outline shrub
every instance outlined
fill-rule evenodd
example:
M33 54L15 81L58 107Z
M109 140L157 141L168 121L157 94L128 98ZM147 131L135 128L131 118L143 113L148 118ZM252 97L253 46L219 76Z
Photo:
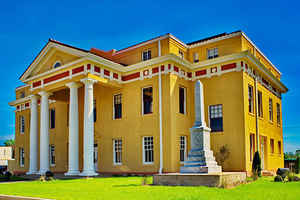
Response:
M260 178L261 174L261 159L258 151L256 151L254 155L254 156L252 164L252 171L254 176L259 176Z
M47 182L48 181L53 180L53 176L54 176L53 172L49 171L48 170L45 174L45 178Z
M284 178L290 174L290 172L289 168L278 168L276 174L280 176L284 179L286 179Z
M217 151L216 158L217 160L220 165L224 168L224 164L227 159L229 158L230 154L230 153L228 145L223 145L220 149L218 153Z
M300 178L294 175L294 173L289 173L287 177L288 177L288 180L289 182L300 181Z
M12 173L8 171L4 173L6 174L4 175L6 180L9 181L12 175Z
M281 176L277 175L276 177L275 175L274 182L283 182L283 178Z

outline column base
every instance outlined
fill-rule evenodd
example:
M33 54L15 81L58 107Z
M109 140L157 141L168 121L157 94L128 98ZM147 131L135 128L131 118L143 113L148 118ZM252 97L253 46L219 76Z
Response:
M41 175L45 175L47 171L51 171L48 169L46 170L40 170L37 174Z
M37 171L29 171L25 174L28 175L36 175L40 173Z
M80 171L78 170L70 170L66 173L63 174L66 176L76 176L80 175Z
M78 175L81 176L96 176L99 174L94 171L83 171L83 172Z

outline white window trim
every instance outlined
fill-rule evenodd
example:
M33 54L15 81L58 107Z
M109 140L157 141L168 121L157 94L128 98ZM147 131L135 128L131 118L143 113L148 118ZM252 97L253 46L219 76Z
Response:
M210 104L212 105L208 105L208 127L210 128L211 127L210 124L210 106L218 105L222 105L222 111L223 125L223 131L213 132L216 133L221 133L225 132L224 127L224 109L223 111L224 104Z
M49 160L50 158L49 162L51 167L55 167L56 163L52 163L51 160L52 162L52 157L51 159L52 155L51 150L51 146L54 146L54 158L55 156L55 145L51 144L49 148Z
M122 159L123 155L123 142L122 138L118 138L120 139L113 139L113 164L119 166L117 165L122 165L123 163L123 158ZM121 140L122 142L122 149L121 153L122 157L121 155L121 160L122 162L118 163L115 162L116 159L115 154L116 153L115 150L115 141L117 140Z
M123 112L122 115L122 117L117 119L115 117L115 108L114 104L115 106L115 101L114 97L118 95L121 95L121 105L122 103L122 95L123 97L122 93L115 93L115 95L114 93L112 97L113 99L113 106L112 104L113 110L113 120L121 120L123 116Z
M147 115L145 116L153 114L154 112L153 108L153 104L154 98L153 97L154 91L153 93L154 90L152 85L150 86L142 87L141 94L141 102L142 112L142 116ZM152 113L150 113L144 114L144 107L143 94L143 90L147 88L149 88L152 87Z
M20 115L19 119L20 127L19 126L20 130L19 129L20 133L20 134L24 134L25 132L25 119L24 115ZM24 125L24 129L23 127Z
M207 49L207 59L211 59L218 57L219 57L219 52L218 47L213 47L215 48L211 48ZM209 52L212 51L214 52L213 58L209 58ZM217 54L216 55L218 56L215 57L215 50L217 50Z
M181 113L180 110L179 108L179 113L182 114L186 115L187 114L186 103L187 92L187 88L181 85L179 87L179 91L181 87L182 88L184 89L184 113ZM179 103L180 105L180 102Z
M187 136L183 135L184 136L180 136L180 151L181 149L181 137L184 137L185 144L184 145L184 161L180 161L180 164L184 164L184 163L187 159Z
M153 136L143 136L142 144L142 148L143 152L142 150L143 164L146 165L153 165L154 164L154 160L153 162L145 162L145 150L144 146L145 140L146 137L152 137L153 139L153 150L152 148L153 154L153 161L154 159L154 137Z
M151 56L152 58L152 53L151 49L146 49L148 50L143 50L141 56L142 57L141 60L144 61L150 60L151 58L148 57L148 52L150 51L151 52ZM144 56L144 52L146 52L147 54L147 58L148 59L144 60L143 54Z

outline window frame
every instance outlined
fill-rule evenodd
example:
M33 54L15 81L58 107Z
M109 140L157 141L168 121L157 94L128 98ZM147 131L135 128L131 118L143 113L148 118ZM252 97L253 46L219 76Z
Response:
M275 153L274 140L273 138L270 138L270 150L271 154L274 154Z
M280 140L277 142L278 150L278 154L280 154L281 156L282 152L282 142Z
M273 122L274 119L273 114L274 114L273 109L273 99L271 98L269 98L269 121L272 122Z
M142 154L143 164L146 165L152 165L154 164L154 137L152 136L143 136L142 141ZM152 138L152 158L153 160L151 161L146 161L146 157L145 155L146 151L145 146L145 139L148 138Z
M49 163L51 167L54 167L56 164L55 148L55 145L54 144L50 144L49 147Z
M253 161L254 156L255 152L255 144L256 146L255 141L256 143L255 138L255 134L254 133L250 133L250 137L249 135L250 139L250 142L249 140L250 146L250 161ZM252 139L252 144L251 142Z
M279 103L276 103L276 110L277 124L279 127L281 124L281 108Z
M55 129L56 123L56 113L55 108L50 108L49 111L49 116L50 114L49 118L50 122L49 123L49 129ZM53 113L54 111L54 115L53 117ZM54 117L53 119L51 118Z
M218 47L213 47L215 48L208 48L207 51L207 58L208 60L213 59L219 57L219 52ZM213 53L213 54L211 57L210 54L211 50Z
M122 93L115 93L117 94L113 94L113 120L118 120L122 119L123 115L123 106L122 101L123 97L122 99L123 96ZM119 96L117 95L121 95L121 117L120 118L116 118L115 113L115 96Z
M187 106L186 100L187 100L186 96L187 98L187 88L181 85L178 87L179 95L178 93L179 99L178 105L179 107L179 113L184 115L188 114L187 113L186 104ZM184 108L183 113L181 111L181 104L180 99L181 101L180 94L180 89L183 89L184 91L183 108L183 110Z
M154 92L153 92L154 90L152 85L150 86L142 87L141 97L142 103L142 116L147 115L149 115L153 114L154 111L153 110L154 107L153 106L154 99L153 96ZM151 111L152 112L146 113L144 113L144 89L148 89L146 88L152 88L152 101L151 108L152 106Z
M146 61L151 59L152 58L152 54L151 49L147 49L142 51L142 56L141 54L142 58L142 61ZM146 53L146 59L144 59L144 53ZM149 53L150 51L150 55L149 57Z
M208 112L209 126L211 128L211 132L215 132L216 133L220 132L224 132L224 117L223 104L212 104L214 105L209 105L208 108ZM216 130L212 130L211 125L211 114L210 107L213 106L218 106L221 105L222 111L222 129L220 130L214 131Z
M113 139L113 164L116 165L122 165L123 163L123 142L122 138L115 138L117 139ZM120 161L121 162L116 162L116 157L117 159L116 152L117 154L116 147L117 143L116 145L116 143L117 141L121 141L121 144L117 144L119 145L122 147L119 147L119 151L117 151L121 154L119 154L120 158L119 157Z
M253 114L254 112L254 87L252 85L248 84L248 112ZM252 94L251 98L250 96L250 90ZM250 89L251 87L251 91Z
M180 157L179 159L181 164L182 164L186 161L187 155L187 136L183 135L181 136L180 137L180 141L179 145L180 145L179 157ZM184 160L181 160L181 154L182 150L184 153ZM184 138L184 144L182 144L182 138ZM182 145L184 145L184 148L182 148Z
M199 61L199 53L198 52L194 52L193 55L193 61L194 63L198 63Z
M24 134L25 132L25 116L24 115L20 115L19 118L19 130L20 134Z
M25 165L25 154L24 147L20 147L19 150L19 163L20 167L24 167Z
M257 92L257 102L258 106L257 104L258 108L258 117L263 118L263 99L262 95L263 96L261 91L259 89Z
M180 49L179 48L178 53L180 58L183 59L184 59L184 52Z
M96 123L97 121L97 100L95 99L93 99L93 123Z

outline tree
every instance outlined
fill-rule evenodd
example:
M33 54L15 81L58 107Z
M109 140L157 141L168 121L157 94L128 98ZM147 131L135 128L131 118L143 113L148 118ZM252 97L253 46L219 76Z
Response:
M11 139L7 140L4 142L5 147L6 146L13 146L15 144L15 140Z
M259 176L260 178L261 174L261 159L258 151L256 151L254 155L254 156L252 164L252 171L254 176Z
M224 167L224 162L229 158L230 152L227 144L225 145L223 145L220 149L218 153L217 151L216 157L219 164L223 167Z

